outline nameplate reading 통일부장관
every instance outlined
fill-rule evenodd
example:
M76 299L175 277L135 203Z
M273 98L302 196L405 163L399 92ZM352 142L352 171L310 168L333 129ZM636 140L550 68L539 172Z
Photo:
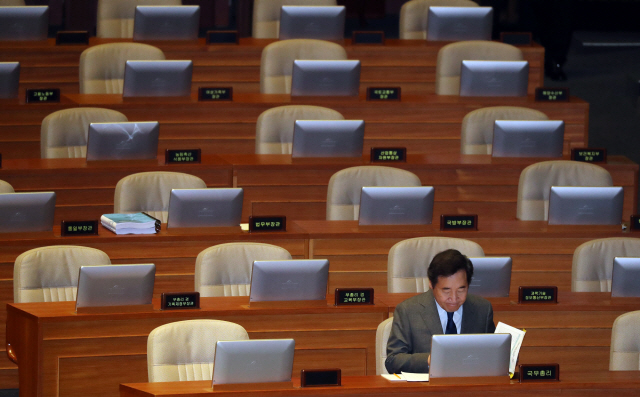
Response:
M64 221L64 219L61 223L61 236L77 236L94 235L98 235L98 227L99 223L97 220L79 221Z

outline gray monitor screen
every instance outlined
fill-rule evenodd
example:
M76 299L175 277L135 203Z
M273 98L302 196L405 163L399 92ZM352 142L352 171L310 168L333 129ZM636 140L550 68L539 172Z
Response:
M564 187L552 186L549 201L549 213L548 220L549 224L570 224L574 225L581 224L620 224L622 220L623 202L623 187Z
M357 96L359 93L360 75L360 61L352 60L295 60L292 73L291 96Z
M150 264L122 265L82 266L79 272L76 307L93 307L152 304L155 275L155 264Z
M8 193L0 194L0 233L15 232L28 232L51 231L53 226L56 198L56 192L37 192L33 193Z
M169 202L167 228L231 226L238 226L241 220L243 197L243 188L212 188L210 189L172 189Z
M27 40L46 40L48 32L49 10L49 6L4 6L0 8L0 41L8 41L12 40L16 41Z
M198 34L200 15L200 6L137 6L135 11L134 24L133 40L197 40Z
M512 266L512 259L509 257L481 257L473 258L469 258L473 265L473 277L469 289L469 293L485 297L504 297L509 296Z
M361 157L363 153L364 135L365 124L363 120L295 120L292 149L292 157Z
M344 37L346 10L344 6L282 6L281 11L279 31L279 40L292 39L309 39L332 40L342 40Z
M529 66L527 61L486 61L464 60L462 62L460 80L460 96L527 96Z
M322 300L326 299L326 295L329 266L329 261L325 259L313 259L311 260L294 260L254 261L251 280L250 302L269 301L289 301Z
M430 378L455 377L475 377L498 376L509 376L509 371L511 344L511 334L455 334L453 335L433 335L431 349L431 362L429 370Z
M628 257L615 257L613 265L611 291L613 297L640 297L640 258Z
M191 92L192 72L193 66L192 61L179 61L175 60L165 61L127 61L125 67L123 97L155 97L190 96Z
M419 186L414 187L363 187L361 193L359 213L359 225L398 225L421 224L431 224L433 215L434 192L434 188L430 186Z
M564 132L564 121L546 120L524 120L520 121L508 120L496 120L494 126L494 131L492 149L492 157L562 157L563 152Z
M20 62L0 62L0 98L18 98L19 81L20 67Z
M158 150L159 122L124 122L122 123L90 123L89 128L87 146L87 161L100 160L123 160L146 159L157 159Z
M431 6L428 11L427 40L441 41L482 40L491 40L493 15L493 11L492 7L447 7Z

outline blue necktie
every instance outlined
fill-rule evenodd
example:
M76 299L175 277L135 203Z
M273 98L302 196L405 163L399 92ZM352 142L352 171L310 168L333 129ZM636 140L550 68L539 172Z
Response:
M447 323L446 327L445 334L457 334L457 329L453 319L454 312L447 312Z

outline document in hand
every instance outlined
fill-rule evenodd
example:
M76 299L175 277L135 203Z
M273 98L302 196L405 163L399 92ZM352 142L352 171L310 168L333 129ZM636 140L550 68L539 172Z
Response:
M500 321L496 327L495 333L507 333L512 335L509 371L512 376L515 372L515 369L519 354L526 331L518 329L503 323Z
M386 379L390 381L398 381L419 382L429 382L429 374L425 373L413 373L403 372L400 374L382 374L381 376Z

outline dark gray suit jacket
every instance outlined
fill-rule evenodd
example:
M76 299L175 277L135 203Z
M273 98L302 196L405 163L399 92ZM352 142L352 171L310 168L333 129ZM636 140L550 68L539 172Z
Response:
M418 373L428 373L429 367L427 359L430 353L432 334L444 334L438 313L433 293L430 289L424 293L405 300L396 307L390 335L387 346L387 357L385 365L389 373L411 372ZM461 333L494 333L495 327L491 303L483 298L469 294L463 306Z

